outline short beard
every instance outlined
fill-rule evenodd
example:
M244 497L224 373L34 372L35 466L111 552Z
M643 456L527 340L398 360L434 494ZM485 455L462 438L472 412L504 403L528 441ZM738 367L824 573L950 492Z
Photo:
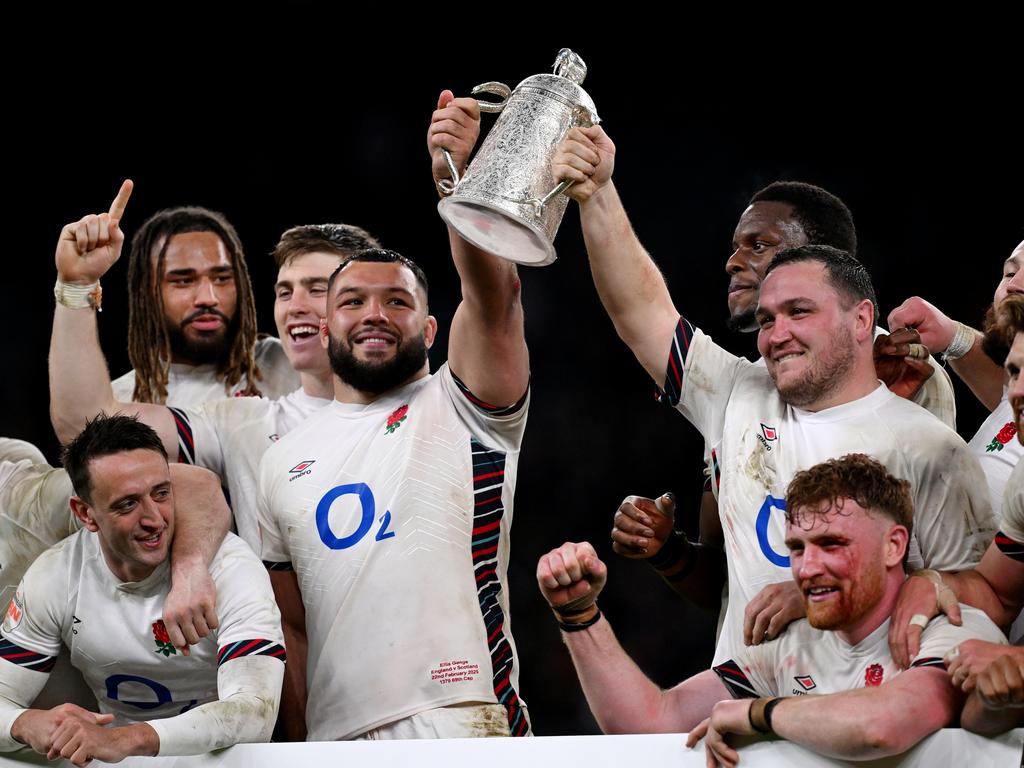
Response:
M380 395L405 383L422 369L428 358L425 337L421 334L412 339L400 342L395 355L390 361L379 363L365 362L357 359L350 348L339 339L332 337L328 347L328 354L332 370L343 382L357 390L375 395Z
M987 309L984 317L982 329L983 331L982 350L997 366L1002 367L1010 350L1010 346L1004 336L999 331L995 304L991 304Z
M726 321L726 326L729 331L739 333L748 333L758 331L758 326L756 320L755 309L749 309L734 316L730 316Z
M805 377L784 389L779 386L774 368L769 371L772 379L782 400L791 406L803 408L824 398L840 388L855 364L855 353L852 332L847 328L839 327L831 337L829 345L830 357L822 362L820 370L810 372Z
M237 317L229 319L221 315L226 321L220 332L213 334L205 334L195 338L186 337L185 331L188 321L184 322L179 326L168 323L166 327L172 359L186 360L190 365L220 364L226 360L237 332Z

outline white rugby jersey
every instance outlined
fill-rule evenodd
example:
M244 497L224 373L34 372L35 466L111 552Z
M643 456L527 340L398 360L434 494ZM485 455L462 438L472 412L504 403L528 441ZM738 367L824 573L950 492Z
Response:
M1024 461L1020 461L1013 470L1006 484L1003 503L1000 527L1000 531L995 540L997 545L1002 552L1013 559L1024 562Z
M256 514L256 499L259 462L265 451L281 437L333 401L323 398L313 397L298 389L285 397L274 400L251 397L224 399L195 408L184 409L170 408L176 423L178 434L179 461L204 467L216 473L224 483L233 513L238 534L256 553L260 551L259 529Z
M664 390L667 400L698 428L714 453L719 484L719 506L728 565L728 606L716 648L715 664L733 657L743 646L743 609L765 585L791 579L788 551L785 545L785 491L794 474L825 460L853 453L868 454L884 464L894 476L910 481L916 513L910 548L909 567L959 571L978 563L997 527L978 461L958 435L922 408L893 394L882 385L864 398L814 413L787 405L779 396L766 368L727 352L681 317L672 346Z
M510 627L506 569L517 461L527 415L528 395L512 407L498 408L479 402L459 383L445 364L436 373L388 393L369 405L334 403L267 450L260 467L260 522L263 533L263 560L271 568L287 562L294 566L305 605L308 646L308 738L315 741L345 739L430 708L463 702L500 703L506 707L512 735L526 735L529 725L518 697L518 664Z
M69 505L73 491L69 477L64 470L28 461L11 462L1 461L0 466L0 605L8 605L27 568L36 558L55 543L77 531L80 527Z
M805 618L790 624L777 639L754 646L746 647L714 669L735 698L829 694L880 685L893 679L901 671L891 658L888 645L889 619L856 645L849 645L835 632L812 628ZM1006 645L1006 637L983 612L961 604L963 626L953 626L944 615L933 619L922 633L920 650L911 663L911 668L933 666L945 670L944 655L954 646L971 638Z
M171 645L160 617L170 585L169 561L162 564L145 580L124 584L107 567L96 534L83 530L46 551L28 570L0 628L0 687L11 701L29 701L45 681L63 642L70 650L71 662L83 673L103 712L115 714L115 724L172 717L218 698L218 666L253 654L285 659L279 613L266 571L249 547L229 533L209 567L218 593L216 607L221 626L191 648L191 656L183 656ZM10 727L20 710L0 722L0 747L10 747Z
M14 438L0 437L0 461L6 461L14 463L25 460L29 460L33 463L42 464L48 463L45 457L37 447L29 442Z
M990 491L993 508L997 516L1000 517L1005 488L1011 473L1024 457L1024 448L1017 438L1017 428L1005 388L1002 399L999 404L986 419L970 442L969 447L977 456L984 472Z
M246 387L248 381L245 377L227 393L223 379L218 375L214 364L194 366L186 364L171 363L168 370L167 397L165 405L177 407L197 407L205 403L239 395ZM271 399L285 396L297 389L301 384L299 377L284 353L280 340L274 337L265 336L257 339L255 347L255 360L262 375L257 385L263 396ZM132 369L112 382L115 399L120 402L134 402L135 373Z

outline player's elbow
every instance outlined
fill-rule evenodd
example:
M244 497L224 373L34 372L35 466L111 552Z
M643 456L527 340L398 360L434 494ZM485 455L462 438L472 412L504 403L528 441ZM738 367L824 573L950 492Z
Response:
M880 713L868 718L862 725L862 739L855 753L848 756L859 759L871 759L900 754L907 751L928 735L942 727L945 723L931 723L929 717L915 717L912 723L903 718L890 716L893 713Z

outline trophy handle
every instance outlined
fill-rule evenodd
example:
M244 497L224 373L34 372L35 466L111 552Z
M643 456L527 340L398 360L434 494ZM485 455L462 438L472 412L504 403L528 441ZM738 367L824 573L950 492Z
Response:
M476 86L471 90L471 95L475 96L482 93L494 95L501 97L501 102L493 102L476 99L482 113L497 113L502 111L511 95L512 91L507 85L493 80ZM442 195L447 196L452 194L460 181L460 176L450 153L447 149L442 149L443 153L451 178L439 180L437 185Z
M544 208L552 199L563 193L576 182L566 179L561 182L542 198L537 198L527 201L533 208L535 215L539 217L543 215ZM589 127L600 122L596 115L581 104L574 109L573 118L575 125ZM562 54L566 49L558 55L561 59ZM560 63L556 61L556 66Z

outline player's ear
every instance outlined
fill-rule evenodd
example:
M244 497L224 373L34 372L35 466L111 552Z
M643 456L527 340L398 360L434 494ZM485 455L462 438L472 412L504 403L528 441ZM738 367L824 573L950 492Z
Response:
M93 516L92 510L84 500L77 496L72 496L69 502L71 509L75 516L87 530L94 532L98 531L98 527Z
M894 567L903 563L905 553L909 544L909 533L905 527L901 525L895 525L890 528L885 540L885 559L887 567Z
M424 334L425 344L428 349L432 348L437 332L437 322L435 317L431 315L428 315L425 322Z
M319 334L322 346L325 349L329 349L330 344L329 331L326 319L321 318L319 322Z

